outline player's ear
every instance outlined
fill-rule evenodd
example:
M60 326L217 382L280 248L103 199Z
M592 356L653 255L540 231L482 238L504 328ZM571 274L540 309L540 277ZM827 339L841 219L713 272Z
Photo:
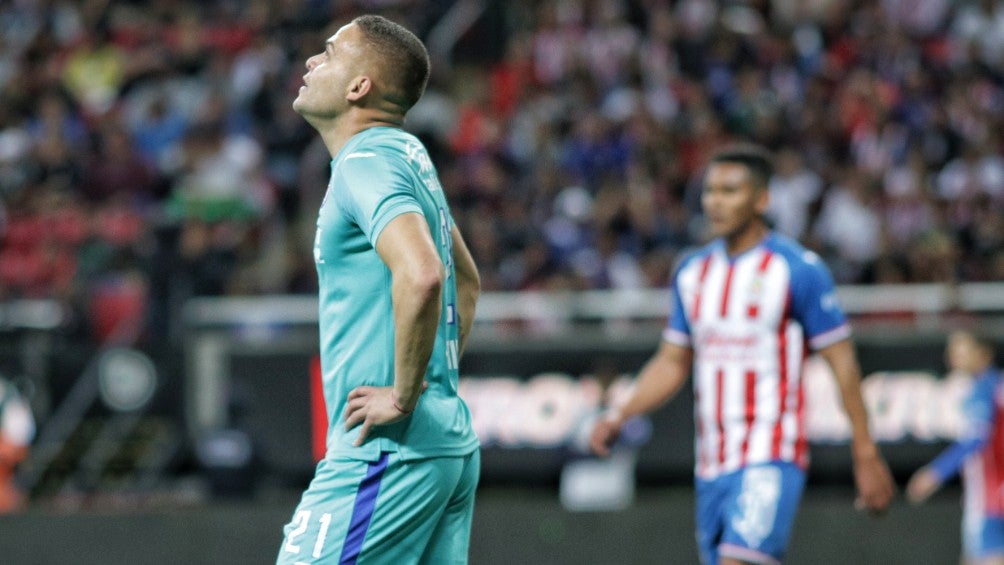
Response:
M354 102L361 100L372 90L373 86L372 79L368 76L364 75L360 75L349 81L348 90L346 96L347 100Z

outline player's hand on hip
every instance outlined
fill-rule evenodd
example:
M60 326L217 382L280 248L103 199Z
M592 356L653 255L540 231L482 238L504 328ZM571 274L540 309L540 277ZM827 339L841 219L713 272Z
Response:
M862 458L856 459L854 465L854 473L858 494L855 504L856 508L866 510L873 514L881 514L886 511L891 502L896 490L892 476L885 461L880 454L876 451L874 455Z
M393 387L360 386L352 390L348 396L345 414L345 429L350 430L358 425L362 425L354 445L358 446L362 444L368 436L373 426L391 424L404 419L409 415L395 406L393 395Z
M610 448L620 435L622 424L619 418L613 415L607 415L598 419L593 426L590 436L589 445L592 452L600 456L605 457L610 454Z

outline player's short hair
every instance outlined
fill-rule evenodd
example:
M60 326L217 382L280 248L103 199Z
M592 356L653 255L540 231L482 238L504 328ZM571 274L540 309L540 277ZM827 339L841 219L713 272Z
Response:
M995 357L995 336L989 332L982 329L968 329L966 330L962 330L963 333L967 334L978 347L982 349L991 357Z
M423 94L430 75L430 60L428 52L421 40L406 28L384 17L377 15L365 15L354 18L353 23L361 30L368 46L377 51L387 66L384 70L388 79L395 81L396 92L387 93L388 97L407 111L420 99Z
M744 143L731 145L715 153L709 163L735 163L745 166L749 171L752 184L757 188L766 188L774 172L773 157L767 149L758 145Z

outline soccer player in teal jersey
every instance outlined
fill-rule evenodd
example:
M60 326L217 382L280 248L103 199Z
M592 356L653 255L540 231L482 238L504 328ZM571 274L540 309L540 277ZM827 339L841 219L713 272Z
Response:
M326 453L284 532L277 563L417 563L442 564L467 562L474 498L480 467L479 445L467 406L458 396L458 364L473 318L480 283L475 264L452 219L433 164L420 141L401 129L406 113L421 96L429 75L429 57L421 41L406 29L380 16L361 16L338 30L326 43L322 52L306 60L307 74L292 107L318 131L333 158L331 180L319 212L314 251L319 280L320 339L324 392L329 422Z

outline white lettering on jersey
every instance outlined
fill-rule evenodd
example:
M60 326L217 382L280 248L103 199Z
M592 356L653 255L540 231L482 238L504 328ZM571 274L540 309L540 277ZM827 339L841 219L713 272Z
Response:
M431 160L421 144L414 141L408 141L405 150L409 162L416 163L418 164L420 173L427 173L433 171L433 166Z
M422 179L424 184L426 188L429 192L435 192L443 190L437 177L433 174L429 174L427 175L423 175Z
M434 173L434 168L430 158L424 148L421 144L410 140L406 145L406 154L409 162L418 164L419 168L419 175L425 187L428 191L432 193L443 190L437 177Z
M732 332L728 333L717 328L712 327L697 333L695 345L701 351L702 361L720 364L741 364L745 366L755 366L763 354L765 337L762 332L751 330L745 333L741 332Z
M453 256L452 237L446 212L444 208L439 207L440 231L440 236L442 241L443 253L442 258L447 278L453 277Z

